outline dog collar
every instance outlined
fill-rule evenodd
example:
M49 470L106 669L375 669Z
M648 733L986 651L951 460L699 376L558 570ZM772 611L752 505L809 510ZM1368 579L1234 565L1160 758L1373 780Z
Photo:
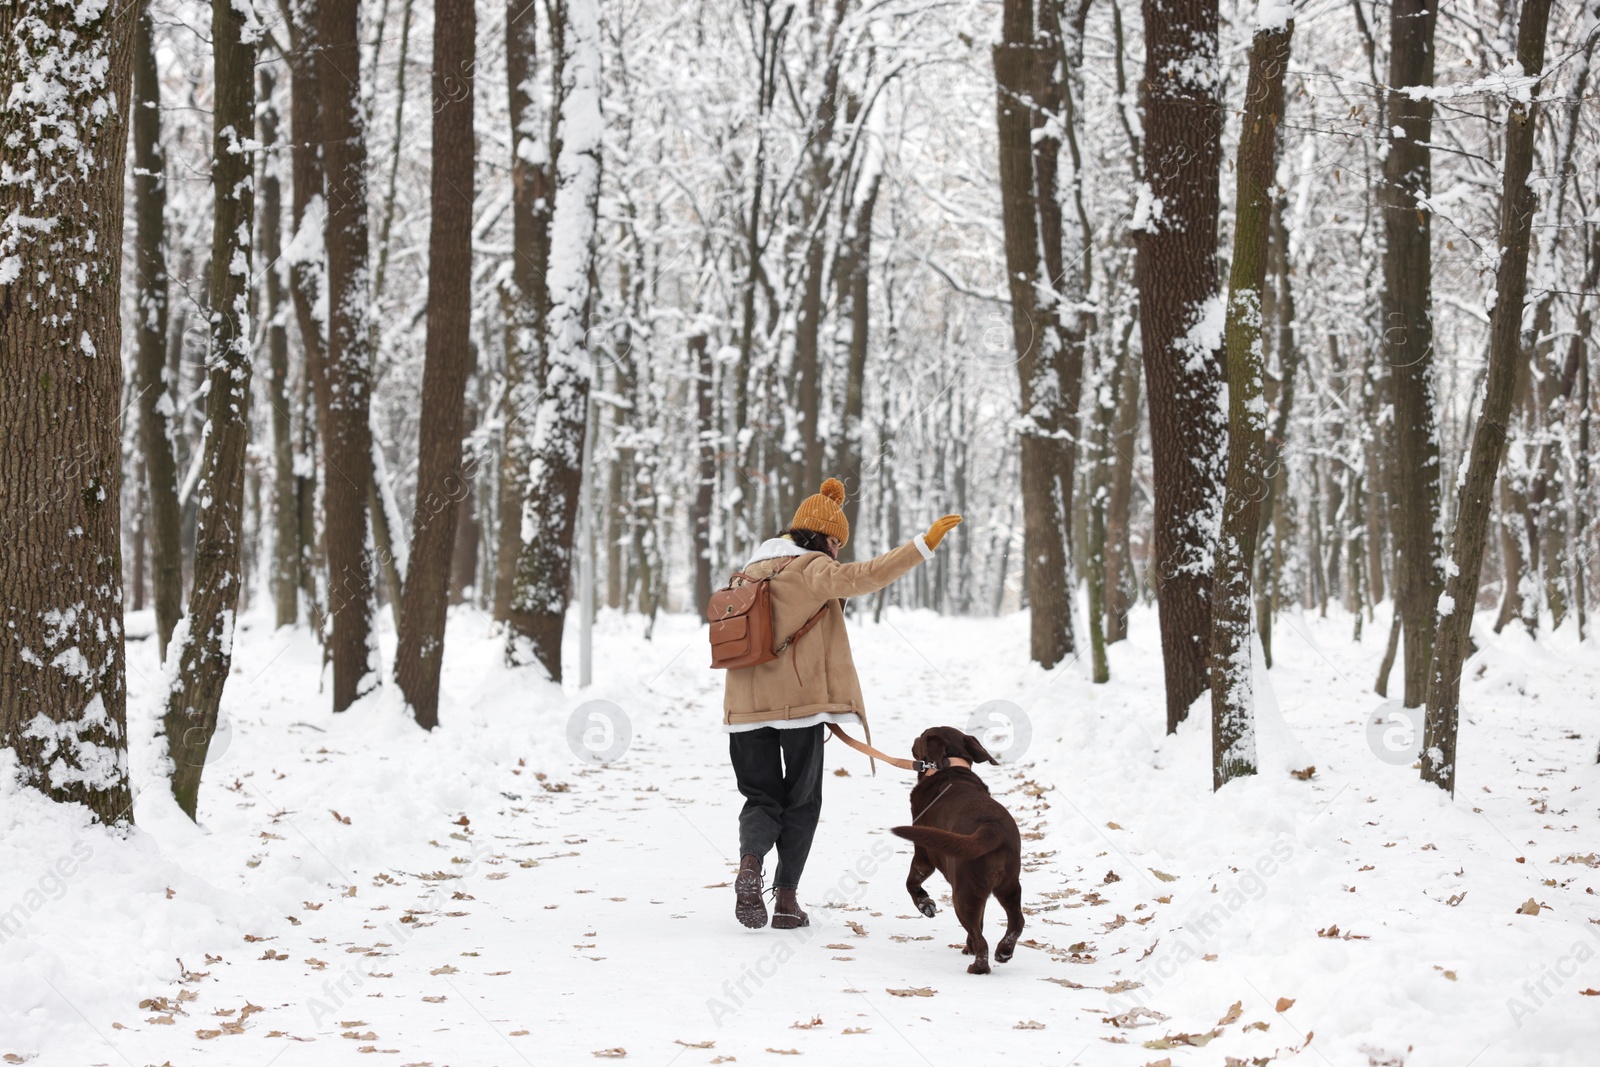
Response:
M946 770L953 766L961 766L970 770L971 761L957 757L946 757L936 761L912 760L913 769L921 778L926 772Z

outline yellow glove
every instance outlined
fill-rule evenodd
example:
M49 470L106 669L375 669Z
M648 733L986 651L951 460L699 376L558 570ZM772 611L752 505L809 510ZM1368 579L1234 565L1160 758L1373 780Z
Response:
M947 515L935 521L924 536L924 540L930 550L935 549L943 538L949 531L962 522L962 517L958 515Z

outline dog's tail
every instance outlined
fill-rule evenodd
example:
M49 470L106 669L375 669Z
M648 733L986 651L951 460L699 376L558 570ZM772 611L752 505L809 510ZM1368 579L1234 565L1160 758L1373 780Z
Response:
M931 827L915 826L900 826L892 828L892 833L930 850L961 859L975 859L997 849L1002 843L1002 836L996 827L985 825L972 834L959 834Z

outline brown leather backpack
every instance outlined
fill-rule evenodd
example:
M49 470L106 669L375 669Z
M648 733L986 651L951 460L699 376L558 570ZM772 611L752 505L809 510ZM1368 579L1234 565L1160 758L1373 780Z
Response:
M787 557L762 578L741 571L732 575L727 586L711 594L707 608L710 630L713 669L738 669L756 666L776 659L785 649L808 633L826 612L826 604L810 617L802 627L776 647L769 584L795 557Z

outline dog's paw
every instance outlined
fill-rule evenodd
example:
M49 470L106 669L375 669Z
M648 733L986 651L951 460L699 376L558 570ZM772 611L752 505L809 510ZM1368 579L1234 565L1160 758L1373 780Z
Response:
M983 957L978 957L968 966L967 971L970 974L987 974L992 972L987 958Z
M926 917L934 917L937 911L936 905L933 899L927 895L915 901L917 909Z
M1000 944L996 949L994 955L995 961L999 963L1007 963L1013 958L1013 948L1004 944Z

